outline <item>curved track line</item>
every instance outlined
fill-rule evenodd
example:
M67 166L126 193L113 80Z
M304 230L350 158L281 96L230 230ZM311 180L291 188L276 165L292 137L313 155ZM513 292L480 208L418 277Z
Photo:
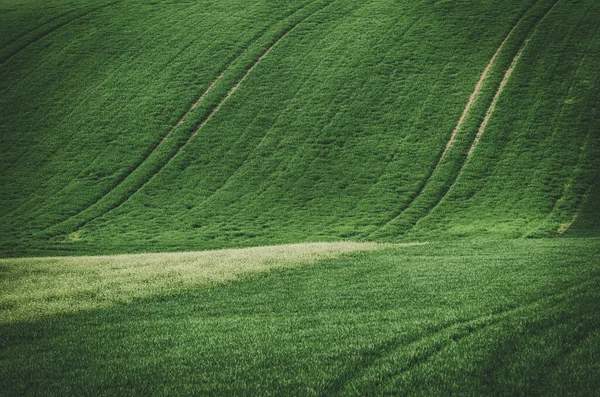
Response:
M101 213L79 223L75 228L77 230L81 228L91 221L112 211L118 208L128 200L147 184L173 160L199 131L213 116L238 88L245 79L254 69L259 62L266 57L271 50L285 37L302 22L331 5L332 1L303 18L278 37L250 66L242 77L227 93L220 101L217 106L210 110L196 129L168 160L161 165L148 179L135 188L131 193L127 194L114 205L107 210ZM150 155L156 151L176 127L182 124L184 120L191 112L205 97L209 92L222 77L225 71L223 71L192 106L157 144L153 147L151 151L146 155L108 191L104 194L95 202L76 214L61 222L57 225L63 224L79 215L99 202L118 187L146 161ZM250 45L264 35L265 29L240 50L232 60L226 70L248 49ZM296 8L288 17L316 2L316 0L305 5Z
M225 182L218 187L215 191L200 202L195 208L199 208L203 205L225 187L235 176L253 154L265 141L270 132L278 122L281 117L290 107L288 104L283 110L281 110L269 129L265 133L258 144L254 146L247 155L241 165L229 175ZM247 193L242 196L243 198L251 194L255 196L254 201L259 200L266 190L265 187L266 183L264 182L252 193ZM295 91L291 98L293 98L305 87L308 82L308 80L315 72L316 68L312 68L308 75L301 84ZM329 37L329 33L320 38L318 42L313 44L310 48L314 49ZM338 22L335 26L337 27L342 22ZM272 175L274 171L269 174Z
M435 204L427 212L427 214L421 217L407 230L402 234L405 234L414 228L419 222L430 214L440 203L455 184L459 176L467 162L489 120L494 109L499 96L501 92L513 71L524 49L535 32L538 26L554 8L558 4L560 0L556 0L553 4L535 24L531 31L528 35L505 75L503 80L486 114L486 116L468 153L466 158L461 165L452 182ZM448 149L453 145L450 144L446 149L414 197L405 208L397 215L368 235L368 238L395 220L407 209L408 209L421 194L435 173ZM529 6L523 13L500 46L499 50L503 47L507 40L526 14L537 2L537 1ZM451 136L451 141L454 141L455 136ZM463 123L459 118L459 124ZM466 105L470 108L469 104Z
M560 225L556 232L556 237L559 237L563 235L573 224L577 219L580 213L581 209L572 217L572 219L571 220L564 224ZM584 198L583 202L585 205L587 198L588 197Z
M206 116L186 142L178 148L177 152L163 165L145 182L134 192L121 203L110 211L118 208L132 196L145 186L148 183L178 155L183 149L198 133L201 129L233 94L247 77L255 68L271 51L274 47L299 25L307 19L312 16L330 6L333 2L333 1L306 16L284 33L274 42L256 59L254 61L250 67L242 77L227 93L215 108L212 109ZM197 105L198 101L193 107Z
M567 93L567 98L571 97L573 92L574 82L576 81L577 75L587 56L587 52L595 37L600 29L599 25L590 37L590 38L584 50L583 54L573 75L569 89ZM570 221L567 222L560 225L556 232L558 237L564 234L572 225L578 217L584 205L591 190L591 187L583 198L581 207L576 212ZM590 135L590 131L589 130L584 139L582 147L579 154L578 165L581 163L581 159L584 155ZM561 199L564 198L567 193L568 188L565 186L560 198L556 200L552 212L547 216L549 217L552 215ZM571 185L576 178L575 171L571 175L568 185ZM566 104L562 105L560 114L563 114Z
M533 3L521 16L514 25L499 46L487 65L484 69L461 115L442 154L439 158L418 189L415 195L409 201L405 208L395 215L389 220L367 235L366 237L369 237L385 227L399 217L406 209L410 207L421 194L431 179L443 160L447 152L452 146L459 131L483 85L498 55L511 35L518 25L518 24L523 17L535 3Z
M401 347L412 347L429 340L441 337L446 333L448 341L441 340L415 357L406 365L398 369L391 375L396 376L410 371L426 362L439 353L451 343L456 342L472 335L490 326L510 319L512 314L530 310L540 305L547 305L563 301L575 292L584 291L591 285L598 283L596 279L582 281L553 294L547 295L521 305L503 310L469 318L452 321L434 327L429 334L415 336L406 342L396 338L391 338L369 350L363 352L363 358L356 361L344 372L327 386L322 396L327 396L341 393L346 386L361 374L373 367L381 360L388 356Z
M523 52L536 30L538 26L554 8L560 0L556 0L554 4L549 8L539 21L538 20L527 37L505 73L502 81L487 111L484 119L468 152L466 157L455 176L453 181L443 194L431 208L427 212L427 214L418 219L416 223L405 232L405 235L416 226L434 210L443 200L450 191L456 184L462 171L470 159L472 154L476 147L491 117L500 96L500 95L512 74Z
M75 214L49 228L66 223L100 202L103 198L112 192L128 178L163 144L166 139L177 127L183 123L185 119L204 98L217 82L224 74L254 42L264 35L268 28L266 28L245 43L230 59L225 67L218 76L192 105L181 117L171 129L156 143L136 162L120 177L119 176L109 189L104 191L99 198ZM88 222L116 208L116 206L99 215L83 222L79 224L76 228L81 228ZM295 8L288 16L290 16L314 2ZM128 196L124 201L117 204L117 207L129 198ZM167 164L164 164L159 170L163 168Z
M39 25L29 29L22 33L18 36L10 40L2 46L1 50L3 50L10 46L16 42L22 39L31 33L39 29L40 29L54 21L61 18L74 13L79 10L71 10L60 14L47 20Z
M476 147L494 111L499 98L504 88L512 74L525 48L529 41L529 37L521 47L508 68L498 89L486 113L486 115L479 129L467 154L467 156L460 167L453 181L433 207L410 228L405 232L407 233L420 223L420 221L428 216L443 200L450 190L454 187L463 168L466 166L470 159L472 154Z
M511 64L507 70L491 103L491 104L486 113L486 115L479 129L469 150L465 164L468 162L480 139L487 126L488 123L494 111L497 104L499 98L504 88L511 76L522 54L530 39L528 38L518 52L514 58Z
M124 63L111 71L104 77L100 83L89 89L84 97L70 110L68 114L62 117L57 125L59 125L66 119L72 116L74 112L93 96L95 92L114 76L120 69L128 67L127 63ZM38 200L34 197L29 200L8 213L0 215L0 219L8 215L19 211L31 202L37 201ZM160 29L160 27L153 25L135 37L145 37L147 33L153 30ZM67 184L50 196L50 198L57 195L68 188L69 184ZM128 57L126 62L130 62L136 58L137 53L133 53ZM193 6L182 9L176 16L188 11L196 6ZM88 167L96 161L102 154L98 154L86 167ZM74 178L77 179L87 171L87 168L80 171L80 173ZM15 162L2 171L7 171L16 165L16 162ZM117 59L118 62L128 54L122 54ZM113 188L112 186L109 190L105 191L102 195L106 194ZM205 33L209 32L216 25L212 25L210 29ZM174 58L180 55L183 51L182 49ZM142 47L144 47L148 42L147 40ZM49 117L46 115L44 119L45 120ZM87 208L94 204L91 204L86 207ZM167 65L171 62L168 62L164 65ZM52 180L55 177L51 177ZM119 179L120 184L121 179Z
M65 26L66 26L96 11L101 9L115 4L121 1L117 0L94 8L76 16L75 18L71 19L59 24L37 36L31 41L20 47L15 51L11 54L9 54L0 60L0 66L4 65L8 61L21 52L42 39Z
M458 121L456 126L452 132L440 159L438 163L442 161L446 154L456 140L456 137L470 110L476 98L480 92L484 82L498 55L516 27L518 26L516 24L510 31L491 58L488 64L484 69L478 81L475 86L474 90L470 96L461 116Z

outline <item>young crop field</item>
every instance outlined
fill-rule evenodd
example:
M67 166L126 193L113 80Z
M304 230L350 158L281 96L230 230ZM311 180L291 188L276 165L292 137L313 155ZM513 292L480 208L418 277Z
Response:
M600 388L600 311L600 241L596 238L445 242L417 245L300 245L185 254L155 254L103 257L1 260L4 315L0 318L2 395L323 395L416 394L439 395L595 395ZM245 259L252 263L238 267Z
M213 395L327 395L344 394L593 395L600 389L599 289L600 253L600 2L594 0L49 0L0 0L0 395L174 394Z

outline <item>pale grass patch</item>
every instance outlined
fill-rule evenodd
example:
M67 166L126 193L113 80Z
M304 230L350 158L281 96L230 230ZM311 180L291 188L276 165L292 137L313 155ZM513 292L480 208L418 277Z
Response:
M276 269L283 269L304 265L354 252L374 250L392 246L388 244L343 242L339 243L312 243L197 252L106 256L38 258L0 259L0 323L27 321L56 314L111 307L138 299L171 294L198 286L223 283L238 280L248 275Z

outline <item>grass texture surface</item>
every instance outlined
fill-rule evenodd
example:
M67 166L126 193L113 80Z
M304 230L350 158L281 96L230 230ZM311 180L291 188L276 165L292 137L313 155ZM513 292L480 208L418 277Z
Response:
M221 1L155 2L131 0L91 4L83 1L16 2L4 0L0 4L3 34L0 40L0 251L3 256L95 254L200 250L317 241L408 241L488 235L493 238L551 236L563 233L581 210L593 184L600 156L599 118L600 4L593 0L463 1L405 0Z
M451 395L595 395L600 384L598 355L600 351L599 317L600 245L597 238L473 241L382 248L371 252L357 252L321 259L318 253L300 267L282 268L266 273L251 273L224 284L200 284L177 291L162 288L164 283L135 283L139 289L121 289L122 300L116 305L67 313L49 311L43 318L5 318L0 325L0 377L3 381L1 395L249 395L377 395L386 394ZM1 263L13 277L2 277L3 290L20 285L17 269L30 269L24 262ZM65 297L79 298L79 279L72 276L69 287L57 277ZM114 271L103 274L116 286L128 286L133 277ZM236 262L241 254L253 261L258 251L244 250L219 254ZM82 259L90 269L102 267L115 258ZM47 260L59 273L74 259L56 258ZM44 286L46 273L38 271L21 277ZM191 274L212 271L210 265L195 260ZM270 249L295 255L299 247L279 248ZM104 297L100 294L84 298L102 305ZM81 267L73 266L73 273L82 272ZM147 264L153 257L143 257ZM39 299L32 293L30 301Z

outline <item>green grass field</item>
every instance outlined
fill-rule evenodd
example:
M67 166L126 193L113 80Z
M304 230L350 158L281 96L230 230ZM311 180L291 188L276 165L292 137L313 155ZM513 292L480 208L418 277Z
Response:
M239 263L241 257L254 258L254 264L238 271L227 265L215 265L198 278L198 266L216 258L211 254L162 254L74 259L2 259L2 290L14 298L3 300L4 314L0 323L2 358L0 369L3 395L151 395L330 395L334 394L519 395L595 395L600 385L599 368L600 241L596 238L462 241L409 246L384 246L370 252L351 252L361 247L306 246L304 260L294 260L301 246L281 247L273 253L261 248L234 250L219 254L219 263ZM255 270L266 260L277 260L279 269Z
M600 386L600 284L600 3L596 0L99 0L0 0L0 394L5 395L241 395L425 394L430 395L599 395Z

